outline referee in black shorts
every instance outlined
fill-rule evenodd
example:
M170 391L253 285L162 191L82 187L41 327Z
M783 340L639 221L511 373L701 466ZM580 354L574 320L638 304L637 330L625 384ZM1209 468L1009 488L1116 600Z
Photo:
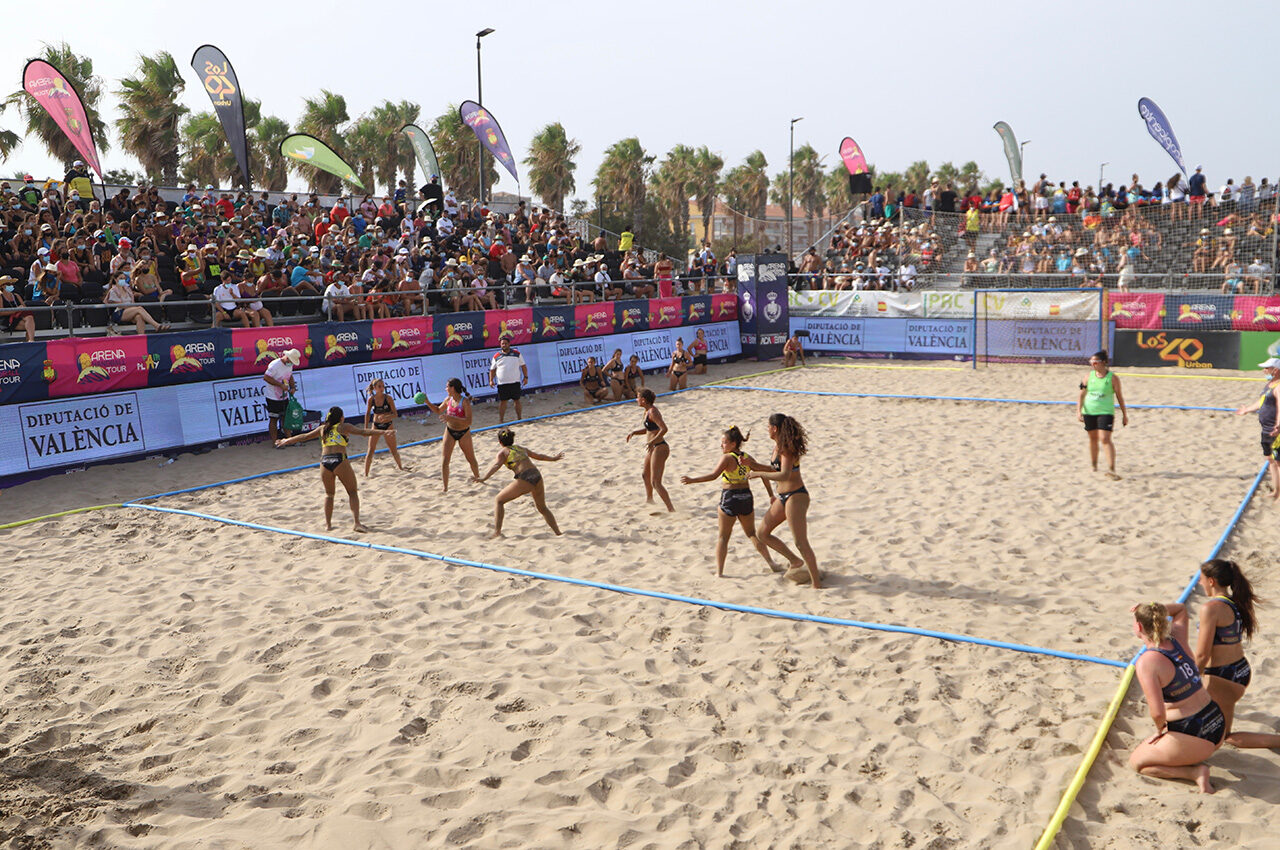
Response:
M522 407L521 403L522 387L528 384L528 372L526 362L518 350L511 346L510 335L503 335L500 340L500 348L493 356L489 373L489 385L496 388L499 401L499 422L505 422L505 413L508 400L513 400L515 404L515 413L517 420L522 419Z

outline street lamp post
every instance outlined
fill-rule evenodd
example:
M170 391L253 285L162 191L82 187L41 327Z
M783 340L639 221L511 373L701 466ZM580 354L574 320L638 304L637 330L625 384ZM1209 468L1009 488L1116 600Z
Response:
M485 28L476 33L477 67L477 102L483 107L481 60L481 39L495 31L493 28ZM479 201L483 206L485 194L483 161L484 145L478 138L478 173Z
M790 263L794 255L793 244L793 213L794 205L793 200L794 178L794 124L804 119L802 116L790 120L790 149L788 174L789 178L788 182L787 229L788 263Z
M1030 143L1031 140L1023 140L1019 146L1019 152L1020 164L1025 168L1025 146ZM1018 178L1022 179L1022 173L1019 173ZM1012 187L1016 190L1017 187Z
M1101 197L1103 189L1103 177L1105 166L1109 164L1109 162L1104 162L1100 164L1099 179L1097 191L1099 197Z

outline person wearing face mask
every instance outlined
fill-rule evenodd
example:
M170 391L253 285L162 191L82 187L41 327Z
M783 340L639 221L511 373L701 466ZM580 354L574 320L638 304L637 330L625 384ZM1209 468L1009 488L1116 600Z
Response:
M147 327L159 331L169 330L169 324L157 322L145 308L135 303L135 293L131 286L131 268L124 267L113 275L103 301L112 311L110 317L109 334L114 335L120 332L114 326L131 322L135 325L138 335L145 335Z
M0 320L3 320L8 331L12 334L21 328L24 332L26 342L33 342L35 330L34 317L30 311L23 309L26 305L20 293L16 291L17 279L8 275L0 276Z

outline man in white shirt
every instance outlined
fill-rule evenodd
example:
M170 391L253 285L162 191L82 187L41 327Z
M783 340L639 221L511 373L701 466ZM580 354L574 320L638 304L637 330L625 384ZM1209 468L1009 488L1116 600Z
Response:
M212 327L218 327L220 321L227 322L237 318L245 328L250 327L250 319L245 309L235 300L240 298L241 294L236 284L230 281L230 271L224 271L224 276L219 284L214 288L211 298L213 305L213 314Z
M453 220L447 215L441 215L435 223L435 228L440 238L447 239L452 236L455 230L455 226Z
M522 387L528 384L528 372L526 363L519 351L511 346L509 334L504 334L500 340L500 349L493 355L489 376L489 386L496 387L499 401L499 422L504 422L507 400L514 400L516 420L522 419L522 407L521 403Z
M348 313L354 309L354 302L347 284L339 276L335 276L324 292L324 308L327 318L331 321L335 320L335 313L338 321L346 321Z
M293 369L300 364L301 354L297 349L288 349L270 363L265 372L263 379L267 386L264 393L269 424L269 437L274 442L279 436L278 425L286 410L288 394L296 392L296 382L293 376Z

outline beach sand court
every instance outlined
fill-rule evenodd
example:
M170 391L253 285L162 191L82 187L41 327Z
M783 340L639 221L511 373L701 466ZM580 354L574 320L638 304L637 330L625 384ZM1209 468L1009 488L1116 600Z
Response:
M28 833L36 846L207 847L1031 847L1090 743L1123 672L1119 667L926 637L780 619L519 576L124 506L0 531L9 558L0 571L0 765L0 842ZM551 534L527 497L508 505L504 540L490 540L493 495L510 479L505 470L478 486L455 450L449 495L441 495L438 442L402 450L414 472L399 474L384 453L361 485L362 517L373 531L356 535L339 489L333 536L539 572L739 605L925 629L1127 662L1137 647L1128 610L1136 601L1174 599L1218 538L1259 470L1256 423L1215 411L1133 410L1130 428L1117 430L1120 482L1088 470L1084 434L1070 406L859 398L707 387L658 400L670 429L666 483L678 510L671 515L644 504L641 447L622 438L641 421L638 406L605 407L517 426L517 443L565 460L539 464L563 537ZM1151 727L1135 685L1058 842L1058 847L1267 846L1280 773L1275 753L1223 751L1210 762L1220 792L1210 799L1127 771L1127 749ZM736 530L724 579L713 575L717 485L680 485L679 475L710 472L724 427L753 431L746 450L768 461L767 416L780 410L808 427L809 533L827 586L818 592L777 578ZM753 376L762 364L737 363L709 374L765 389L1073 401L1083 367L816 368ZM318 460L315 443L283 451L239 445L158 468L150 459L6 489L0 521L145 495ZM310 469L168 497L149 504L323 535L319 473ZM1260 384L1134 376L1124 380L1129 403L1235 407ZM1278 543L1270 494L1260 490L1226 551L1248 565L1262 597L1275 597L1267 556ZM1256 680L1239 709L1242 728L1276 727L1280 670L1262 609L1263 636L1249 649ZM567 411L581 395L567 390L528 398L526 416ZM499 448L492 430L474 435L482 473ZM398 426L403 441L438 434L409 416ZM477 405L475 428L496 423L496 405Z

